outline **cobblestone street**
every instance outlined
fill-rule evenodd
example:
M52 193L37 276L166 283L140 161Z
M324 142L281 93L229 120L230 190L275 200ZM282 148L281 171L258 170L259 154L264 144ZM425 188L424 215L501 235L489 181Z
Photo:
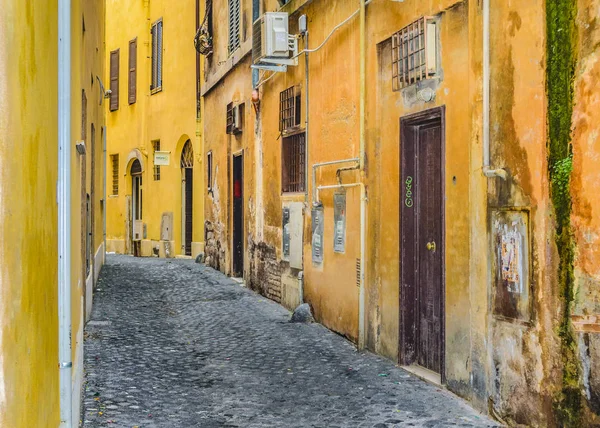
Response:
M352 344L318 324L289 324L290 313L282 307L252 292L213 270L189 260L142 259L124 256L108 256L94 299L94 311L85 333L85 366L86 378L82 416L83 427L381 427L404 426L494 426L493 422L474 411L459 399L414 377L390 362L367 352L358 354Z

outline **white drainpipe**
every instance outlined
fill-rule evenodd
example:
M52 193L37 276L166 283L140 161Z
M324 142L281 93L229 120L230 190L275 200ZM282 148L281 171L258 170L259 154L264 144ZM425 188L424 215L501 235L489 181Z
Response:
M490 166L490 0L483 0L483 173L487 178L496 177L500 177L505 180L508 178L507 170L499 168L494 168Z
M59 380L60 402L60 427L67 428L72 427L72 372L71 349L71 222L71 0L59 0L58 7L58 150L59 148L57 199L58 209L58 305L59 327Z

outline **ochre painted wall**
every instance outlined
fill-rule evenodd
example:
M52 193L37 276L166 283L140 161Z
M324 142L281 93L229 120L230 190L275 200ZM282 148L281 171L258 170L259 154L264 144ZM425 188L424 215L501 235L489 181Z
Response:
M398 362L400 319L399 213L402 183L400 167L400 118L436 107L445 107L444 185L445 231L445 381L448 388L510 424L561 425L567 412L576 420L584 413L589 420L595 419L586 409L565 409L564 388L568 382L581 383L582 397L593 412L598 412L600 346L596 316L600 299L596 290L600 276L597 244L600 225L597 220L598 145L594 119L598 105L595 87L598 33L592 12L600 7L597 0L578 0L576 60L573 123L572 227L575 247L575 300L572 310L576 346L567 351L564 339L565 296L560 288L559 262L563 256L556 244L556 212L551 198L548 156L548 87L557 82L547 82L547 3L543 0L524 2L491 2L491 74L490 137L492 166L506 169L508 180L483 176L483 18L482 1L398 1L374 0L367 6L366 95L366 165L364 178L368 197L367 230L366 347ZM206 215L214 231L208 241L215 250L208 264L231 273L231 154L243 147L247 169L245 192L245 278L249 286L293 309L296 271L282 257L282 207L289 202L304 202L304 295L318 321L355 342L358 336L358 289L356 285L356 260L359 256L359 191L348 190L346 254L333 253L333 191L322 191L325 223L324 264L315 267L311 257L312 164L359 156L359 19L355 16L318 51L309 55L310 90L307 194L281 194L281 137L278 124L280 92L297 85L302 93L302 128L306 117L305 58L261 85L259 111L255 112L249 99L251 76L250 64L249 45L230 56L227 50L227 25L214 25L214 52L205 69L205 143L215 158L213 191L207 198ZM432 101L409 100L410 90L394 93L391 82L391 35L424 15L438 19L441 74ZM524 214L530 238L522 250L529 255L529 319L515 320L494 311L496 285L494 263L500 248L492 239L492 216L505 211ZM290 13L290 33L297 34L297 17L307 14L311 49L321 44L334 27L357 10L359 2L293 0L281 9ZM225 135L225 107L230 101L245 103L246 126L241 137ZM317 175L317 184L334 184L336 167L324 167ZM227 22L226 0L213 1L215 22ZM250 2L245 2L243 14L242 43L246 39ZM262 12L280 9L276 1L262 1ZM345 184L361 179L357 172L344 172ZM566 358L576 352L580 360L572 365ZM577 378L570 378L569 366L576 366ZM271 73L261 72L261 81Z
M2 290L0 309L0 427L59 426L58 360L57 225L56 185L58 175L57 83L58 79L57 45L58 33L56 1L38 3L9 1L4 3L0 15L0 76L0 109L3 118L0 127L0 216L2 231L0 247L0 286ZM98 107L100 97L90 75L103 75L103 1L74 2L72 8L72 184L72 220L71 226L72 260L71 283L72 287L73 399L74 424L78 424L81 383L83 374L83 302L85 279L82 272L81 159L75 150L75 141L81 138L81 92L84 88L88 95L88 139L93 122L96 129L97 154L94 241L99 246L102 241L102 218L100 204L102 195L101 129L105 123L103 109ZM88 166L86 192L91 189L91 170ZM82 19L86 18L86 33L82 32Z
M180 167L181 154L186 140L190 140L194 149L193 228L193 256L202 251L204 236L203 160L200 127L196 114L196 53L193 43L196 27L196 13L195 2L188 1L175 4L167 1L137 2L107 1L106 39L106 64L105 87L109 88L110 52L120 48L119 86L119 110L109 112L109 99L105 102L108 128L107 143L107 169L109 176L107 183L107 229L108 251L132 252L126 245L127 196L131 196L132 180L130 173L132 159L127 163L128 157L137 149L143 168L143 205L142 219L147 225L147 243L155 247L160 239L162 213L173 212L173 234L174 247L171 256L182 254L181 226L182 210L182 171ZM163 55L162 90L151 95L151 25L161 17L163 21ZM137 101L133 104L128 104L128 75L129 41L137 37ZM160 180L154 180L153 163L154 154L152 142L160 139L160 150L170 152L170 165L160 167ZM119 196L112 195L111 154L119 154Z

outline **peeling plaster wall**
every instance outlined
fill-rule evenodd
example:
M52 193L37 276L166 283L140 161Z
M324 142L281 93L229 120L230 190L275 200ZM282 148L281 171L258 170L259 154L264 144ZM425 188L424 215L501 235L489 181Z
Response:
M600 236L600 124L598 120L600 113L600 94L598 90L598 82L600 78L600 54L598 47L600 40L600 29L598 25L598 17L600 13L600 0L579 0L577 21L578 29L578 55L575 73L574 92L574 105L572 129L573 171L571 177L571 190L573 205L571 219L576 248L574 269L575 279L575 301L572 316L576 331L581 369L581 382L584 395L589 406L596 415L600 413Z

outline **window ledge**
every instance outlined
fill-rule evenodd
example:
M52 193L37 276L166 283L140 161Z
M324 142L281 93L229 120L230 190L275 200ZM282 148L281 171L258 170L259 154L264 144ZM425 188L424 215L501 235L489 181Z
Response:
M163 89L162 86L159 87L151 90L150 94L153 95L157 93L162 92Z
M297 12L302 9L309 5L314 0L290 0L289 2L280 8L280 11L289 13L291 15L296 12Z
M208 79L201 89L201 96L204 97L209 92L228 74L232 71L234 67L242 61L252 50L252 39L250 36L241 46L241 47L231 54L229 58L220 66L217 69L213 74L209 75Z

